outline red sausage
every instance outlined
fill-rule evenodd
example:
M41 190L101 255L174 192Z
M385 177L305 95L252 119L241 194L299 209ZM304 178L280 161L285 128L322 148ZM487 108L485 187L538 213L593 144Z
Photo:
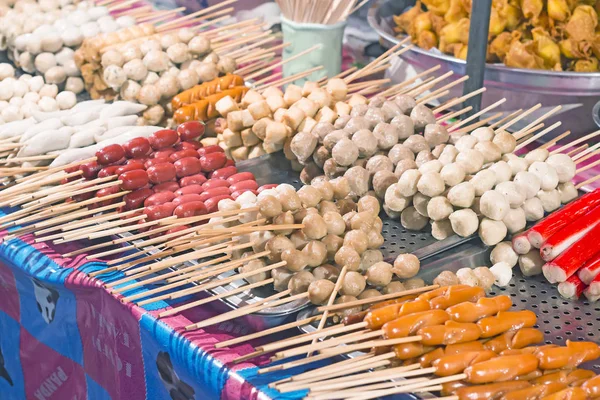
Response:
M224 151L220 146L216 145L212 145L210 146L203 147L199 149L198 148L198 153L201 157L211 153L220 152L220 153L224 153Z
M200 142L190 141L185 141L178 144L174 147L177 150L192 149L197 150L203 147L201 143Z
M83 171L82 177L88 180L95 179L98 175L99 171L104 168L95 161L92 161L87 163L79 165L79 170Z
M219 187L228 187L231 185L226 180L222 179L216 179L212 178L202 184L202 188L205 190L213 189Z
M161 192L152 194L152 195L145 199L144 204L145 207L153 206L158 205L164 204L172 201L176 197L174 193L172 192L167 191L165 192Z
M125 210L132 210L140 208L145 204L145 200L149 197L153 195L153 189L144 188L143 189L139 189L135 191L124 196L123 200L125 201Z
M210 153L200 157L200 161L203 172L210 172L222 168L227 160L225 153L219 152L213 152L215 153Z
M90 199L94 197L94 193L92 192L87 192L85 193L79 194L72 197L73 201L80 202Z
M218 196L227 195L231 194L229 188L225 187L218 187L216 188L210 189L205 191L199 195L201 197L201 201L206 201L209 199Z
M107 196L118 193L120 188L116 185L113 186L101 189L96 192L96 197L99 198ZM114 203L117 202L118 198L112 198L114 199L109 199L104 201L95 203L97 208L98 207L103 207Z
M183 231L190 228L190 226L186 225L181 225L167 231L166 234L168 235L172 233Z
M169 156L170 161L173 162L186 157L200 158L199 157L196 150L194 149L183 149L185 150L180 150L173 153Z
M175 149L171 148L170 148L162 150L153 152L150 156L152 158L169 158L174 152L175 154Z
M228 166L230 167L225 167L214 171L210 174L210 178L215 179L213 178L222 179L226 179L235 174L238 172L236 167L232 166Z
M204 190L201 185L197 184L193 184L184 187L174 192L176 196L180 196L188 194L199 194L203 192Z
M171 216L175 207L174 203L168 202L163 204L145 207L144 212L147 216L148 221L153 221L159 219L165 218Z
M205 124L199 121L189 121L181 124L177 127L177 131L182 140L189 140L201 138L205 131Z
M175 179L176 175L176 169L174 165L170 163L162 163L149 167L147 171L150 182L157 184L170 181Z
M220 200L227 199L232 199L231 196L227 195L221 195L219 196L213 197L209 199L204 203L209 213L212 213L218 211L218 204Z
M178 205L172 213L179 218L184 218L197 216L207 214L207 208L203 202L199 201L194 201L186 203Z
M180 188L179 184L177 182L171 181L172 182L167 182L163 183L153 186L153 190L157 193L168 191L169 192L174 192Z
M197 174L195 175L187 176L180 179L180 183L181 187L185 187L191 185L200 184L200 185L207 181L207 178L202 174Z
M229 183L233 185L234 184L242 181L251 180L255 180L255 179L254 175L250 172L242 172L231 176L227 179Z
M201 162L199 159L192 157L185 157L175 161L174 165L176 170L176 175L180 178L188 176L195 175L201 172Z
M249 189L242 189L231 193L231 196L234 200L242 194L249 191L255 194L255 195L259 193L255 190Z
M123 173L128 171L139 170L144 170L144 164L138 161L133 160L129 160L132 162L129 162L125 165L121 166L115 170L115 174L119 175Z
M230 192L234 192L245 189L255 190L258 189L258 185L255 180L243 180L245 181L240 181L231 185L230 188Z
M116 170L121 166L118 165L114 165L112 166L108 166L101 169L98 173L97 177L100 178L104 178L110 176L115 175Z
M225 164L224 167L235 166L235 162L233 160L229 159L228 159Z
M186 194L188 195L177 196L173 201L173 203L177 206L187 203L195 201L202 201L200 195L198 194Z
M125 152L122 146L118 144L111 144L96 152L97 162L102 165L107 165L115 163L125 157Z
M140 189L147 185L149 180L149 175L143 170L134 170L125 172L118 177L122 181L121 188L124 190L135 190Z
M152 150L148 139L142 137L138 137L126 142L123 146L124 150L127 158L131 158L136 159L143 158L150 154Z
M158 150L165 149L174 146L179 140L179 136L176 131L169 129L164 129L158 131L154 133L148 138L151 146L153 149Z
M275 188L279 185L277 184L265 184L258 188L257 192L260 193L264 190Z
M170 162L169 158L168 158L162 157L164 158L155 158L149 159L144 163L144 167L147 169L155 165L166 163L170 163Z

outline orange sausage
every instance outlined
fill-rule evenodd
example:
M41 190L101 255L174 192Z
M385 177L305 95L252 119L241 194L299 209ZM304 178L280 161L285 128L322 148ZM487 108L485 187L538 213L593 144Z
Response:
M393 346L396 358L400 360L406 360L424 355L425 354L435 349L432 347L425 346L420 342L414 342L408 343L400 344Z
M589 399L595 399L600 398L600 375L598 375L593 378L589 379L582 384L580 388L584 389Z
M458 322L475 322L481 318L488 317L495 315L499 312L508 310L512 307L512 302L509 296L502 295L490 298L483 297L478 300L477 303L467 302L461 303L450 307L446 310L450 315L451 319Z
M481 332L478 326L473 323L461 323L449 320L444 325L440 325L425 327L419 330L417 334L423 337L421 341L424 345L430 346L441 345L446 345L474 341L479 339Z
M384 338L388 339L406 337L415 334L421 327L444 324L449 318L448 314L442 310L430 310L402 316L382 326Z
M430 352L423 355L419 358L419 362L423 368L430 367L434 361L442 357L462 353L469 352L480 351L484 350L483 344L478 341L456 344L449 345L444 348L438 348Z
M505 350L499 353L499 354L503 356L506 355L510 355L531 354L536 355L542 350L559 347L558 345L550 344L549 345L537 346L532 346L520 349Z
M497 400L507 393L529 387L531 384L524 381L509 381L507 382L502 382L476 386L468 386L457 389L454 394L458 396L459 400Z
M581 386L582 382L588 380L595 376L595 373L591 371L583 369L576 369L571 371L567 370L563 370L547 374L540 377L532 381L532 383L537 384L545 384L554 382L558 382L568 386Z
M536 370L526 374L516 377L515 380L521 380L530 381L533 379L535 379L541 377L543 374L542 370L538 369L536 369Z
M582 363L600 358L600 349L598 345L592 342L574 342L567 340L565 347L558 347L543 349L537 352L537 357L539 358L540 368L548 370L549 369L569 369L574 368Z
M227 74L227 75L213 79L213 80L197 85L174 96L171 103L173 111L177 110L183 106L199 101L206 97L230 88L237 86L244 86L244 79L240 76L232 74Z
M419 312L430 310L429 302L417 299L417 300L396 304L391 304L387 306L370 311L367 315L364 320L367 324L367 328L375 330L381 328L383 325L400 317Z
M544 339L543 333L537 329L531 328L523 328L516 331L512 331L506 332L492 339L485 343L486 348L497 353L507 350L518 349L542 342Z
M586 400L587 396L585 390L579 387L571 387L547 396L542 398L541 400Z
M501 356L469 366L464 371L467 377L468 382L476 384L481 384L495 382L501 382L515 379L516 377L530 373L536 370L539 364L538 358L532 354L523 354L519 355Z
M408 296L403 296L395 299L384 301L372 305L367 309L370 311L387 306L393 304L398 304L413 300L417 298L417 295L406 295Z
M443 296L447 293L450 288L461 288L470 287L467 285L453 285L451 286L443 286L438 288L422 294L417 297L420 299L426 300L428 301L436 297Z
M495 317L487 317L480 320L477 323L482 333L481 338L488 338L509 331L523 328L532 327L536 324L537 316L531 311L525 310L523 311L518 311L510 312L512 311L499 312Z
M566 388L566 385L558 382L551 382L553 383L535 385L530 387L510 392L504 395L500 400L538 400L544 397L549 395L560 391Z
M465 302L475 302L484 297L485 293L484 289L480 287L473 287L453 286L448 289L448 291L442 296L435 297L430 300L431 309L442 309L444 310L452 306Z
M468 352L450 355L446 355L432 362L432 365L435 369L435 375L444 377L461 373L468 367L491 359L498 356L497 354L488 350Z
M202 100L183 106L174 112L174 119L176 123L181 123L194 120L203 121L207 121L220 115L216 109L216 103L221 99L227 96L231 96L238 103L249 89L244 86L237 86L209 96L208 96Z
M443 383L441 392L442 396L449 396L455 393L458 389L463 388L468 386L467 382L461 381L455 381L451 382Z

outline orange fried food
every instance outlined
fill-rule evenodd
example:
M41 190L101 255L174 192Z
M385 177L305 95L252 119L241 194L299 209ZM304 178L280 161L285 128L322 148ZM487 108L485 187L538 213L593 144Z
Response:
M550 18L556 21L564 22L570 17L571 13L567 0L548 0L547 7L548 14Z
M428 50L432 48L437 47L438 43L437 37L435 33L431 31L423 31L418 34L417 39L417 45L422 48Z
M450 0L422 0L428 10L438 15L443 15L447 12L450 7Z
M573 70L576 72L598 72L599 63L597 58L593 57L589 58L591 59L584 60L586 59L578 60L574 63Z
M491 55L495 56L498 60L503 61L505 57L509 50L511 43L513 40L513 35L508 32L503 32L491 41L488 51Z
M593 41L596 35L595 30L598 24L598 15L593 7L584 5L580 5L573 10L573 13L566 24L565 29L570 38L578 42L581 41Z
M418 0L415 5L406 12L398 16L393 16L394 22L396 23L397 27L396 31L403 32L407 33L414 18L423 12L422 9L420 0Z
M550 36L547 31L540 28L534 28L532 32L534 44L534 50L537 55L542 58L546 69L556 69L558 64L560 68L561 56L561 52L559 46Z
M524 16L528 19L535 19L539 17L544 7L544 3L543 0L520 0L521 9Z
M543 60L534 53L534 41L529 41L523 44L519 41L513 41L506 56L504 61L507 66L511 67L520 68L539 69L543 68Z
M439 40L440 40L440 50L446 52L445 47L446 49L447 45L458 43L468 44L468 38L470 22L469 18L463 18L456 23L452 23L447 25L442 28Z
M458 22L459 20L468 16L467 10L464 7L463 0L450 0L450 5L448 11L444 15L444 20L449 23Z

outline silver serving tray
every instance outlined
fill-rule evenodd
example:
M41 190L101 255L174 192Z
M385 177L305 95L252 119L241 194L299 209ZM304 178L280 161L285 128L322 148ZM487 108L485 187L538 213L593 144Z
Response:
M547 122L548 126L559 120L563 122L564 130L557 129L555 133L544 136L545 141L569 128L578 137L597 129L600 124L600 73L582 73L510 68L502 64L486 64L484 86L488 89L483 95L482 108L504 98L508 100L493 112L503 111L507 113L521 108L525 109L541 102L544 107L516 124L513 129L519 129L556 105L563 105L563 109ZM442 66L435 74L440 75L452 70L458 77L465 74L466 65L465 61L443 53L436 49L426 50L416 47L401 55L404 62L392 69L392 81L397 82L404 80L413 67L416 74L436 65ZM380 35L383 46L390 47L398 43L404 36L396 37L392 15L398 15L415 4L415 0L380 0L371 7L368 14L368 23ZM449 97L462 96L463 87L461 83L451 90Z

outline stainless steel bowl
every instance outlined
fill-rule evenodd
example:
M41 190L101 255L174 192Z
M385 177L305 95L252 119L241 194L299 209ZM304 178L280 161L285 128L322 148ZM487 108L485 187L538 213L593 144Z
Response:
M482 108L504 98L508 100L493 112L510 112L521 108L525 109L540 102L544 107L523 120L521 125L514 125L517 129L532 121L556 105L563 105L562 110L546 123L546 127L557 121L562 121L564 125L544 137L547 140L569 128L574 136L582 136L600 127L600 73L581 73L509 68L502 64L487 64L485 68L485 80L484 84L487 89L483 96ZM392 81L399 82L405 79L412 66L417 73L439 64L441 66L438 75L451 71L460 76L465 74L466 62L436 50L426 50L416 47L400 56L405 61L392 72ZM384 45L390 47L398 43L403 37L396 37L393 27L395 26L392 16L400 14L415 4L415 0L381 0L370 8L368 15L369 25L378 32ZM449 96L453 97L462 95L462 84L455 86Z

